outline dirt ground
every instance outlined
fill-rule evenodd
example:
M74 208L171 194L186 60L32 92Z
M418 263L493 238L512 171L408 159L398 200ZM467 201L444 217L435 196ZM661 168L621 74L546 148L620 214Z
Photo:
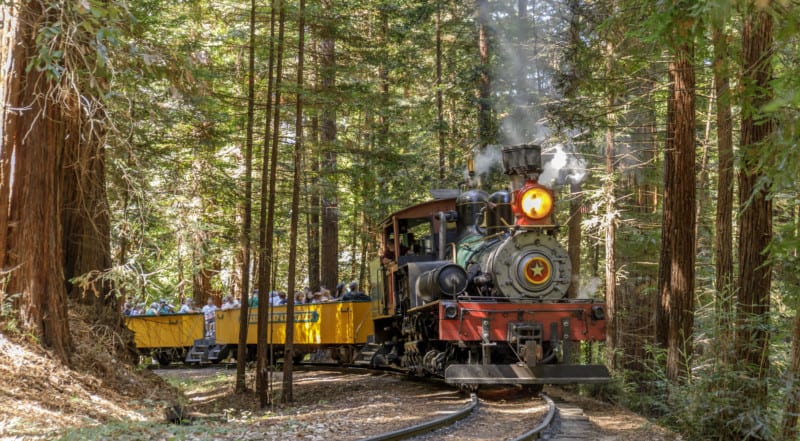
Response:
M313 441L334 439L348 441L399 429L463 407L470 399L445 385L438 387L394 376L323 371L299 371L294 373L294 403L282 406L277 400L265 409L260 409L254 393L234 393L235 370L222 367L155 370L120 362L109 355L119 342L102 327L86 325L83 321L70 322L76 349L70 368L41 349L26 336L13 333L0 334L0 440L54 439L75 440L223 440L292 439ZM492 440L519 434L520 422L533 428L545 410L540 400L525 396L509 399L488 399L481 403L484 419L471 422L467 433L442 433L440 439ZM581 406L602 435L598 439L620 441L647 439L670 441L680 439L645 419L623 409L563 392L552 392ZM182 425L166 422L165 410L178 406L187 413ZM279 396L281 377L276 372L274 396ZM251 388L254 383L252 373L248 373L247 384Z

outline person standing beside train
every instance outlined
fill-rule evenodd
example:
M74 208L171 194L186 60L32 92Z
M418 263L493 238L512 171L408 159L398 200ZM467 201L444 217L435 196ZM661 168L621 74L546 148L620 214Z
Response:
M202 313L204 314L205 328L205 334L206 338L215 338L215 313L217 309L216 305L214 303L213 298L209 297L207 301L207 305L202 308Z

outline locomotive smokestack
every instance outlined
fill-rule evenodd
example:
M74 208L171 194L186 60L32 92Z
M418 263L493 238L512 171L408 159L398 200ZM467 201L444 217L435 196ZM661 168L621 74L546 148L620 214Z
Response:
M519 189L527 180L537 181L540 173L542 172L541 153L541 146L533 144L523 144L514 146L507 146L502 149L502 155L504 172L511 177L512 185L512 190Z

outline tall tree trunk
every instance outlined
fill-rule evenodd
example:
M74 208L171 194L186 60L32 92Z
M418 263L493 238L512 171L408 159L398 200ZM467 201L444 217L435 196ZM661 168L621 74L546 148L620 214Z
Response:
M193 271L192 275L193 297L195 305L205 305L208 298L214 297L214 293L212 289L211 280L214 270L209 266L213 265L208 260L207 253L208 233L205 231L198 230L193 233L192 253ZM241 264L241 248L236 256L236 264ZM239 276L235 277L237 289L240 286L239 281Z
M1 98L5 104L0 132L0 195L0 269L6 270L6 259L9 230L9 216L11 192L12 174L11 164L16 141L17 125L19 121L18 114L4 110L11 108L17 109L21 107L21 81L24 75L25 61L24 45L18 44L19 31L18 10L14 5L0 6L0 11L2 23L0 46L2 57L2 88L3 96ZM5 286L0 285L0 302L2 302L6 293Z
M335 91L336 68L335 47L336 25L333 14L334 4L331 0L322 0L322 8L330 13L322 19L320 31L321 44L320 61L322 94L329 100L330 104L323 106L321 118L321 145L323 153L322 170L321 178L323 182L321 252L322 284L329 288L335 287L339 279L338 257L339 241L339 216L337 184L337 161L336 140L337 136L336 121L336 108L333 104Z
M20 294L13 302L21 329L34 335L60 359L68 363L72 348L67 315L67 297L63 268L64 261L62 227L62 170L65 153L65 126L70 121L64 105L78 105L77 91L66 84L60 84L44 70L34 69L26 71L29 62L37 56L38 48L37 35L40 28L56 21L56 11L44 9L40 2L25 2L0 6L3 22L1 46L3 65L0 82L11 89L5 89L2 129L2 156L14 158L14 164L0 191L6 194L9 204L7 223L0 226L9 233L5 251L8 280L4 292Z
M316 292L319 288L321 282L320 259L320 205L321 201L319 171L320 173L319 148L319 118L315 115L310 118L310 147L306 148L311 152L308 156L308 161L310 165L308 221L307 231L309 288ZM312 60L313 65L318 64Z
M615 369L618 364L617 356L620 340L618 333L617 305L616 260L615 242L616 238L616 211L615 188L613 175L614 171L614 137L613 130L610 126L606 131L605 157L607 180L604 190L606 201L605 249L605 290L607 317L607 326L606 352L608 368Z
M284 354L283 384L282 403L293 403L293 355L294 347L293 343L294 333L294 296L296 273L296 265L301 173L302 172L303 134L303 98L302 94L303 82L305 25L305 0L300 0L298 31L297 89L295 131L295 142L293 154L293 183L291 209L289 258L288 277L288 291L286 329L286 336Z
M581 232L582 216L581 207L583 202L582 187L580 183L570 183L570 194L571 192L568 226L568 252L572 268L572 278L567 297L573 299L577 298L580 291L580 283L581 245L582 230Z
M568 298L577 298L580 291L581 240L582 234L581 228L582 218L581 205L583 204L582 187L581 182L570 182L570 206L568 226L568 251L572 268L572 280L568 292ZM569 46L566 51L566 64L570 71L565 74L574 78L575 74L575 65L577 61L577 52L580 46L579 7L576 0L569 0L568 5L570 13L569 20ZM576 86L576 81L568 81L563 89L565 96L572 97ZM523 11L527 10L527 0L518 0L518 14L520 18L520 26L522 26L522 17ZM524 85L523 79L519 78L519 85Z
M241 275L241 298L242 304L240 318L239 347L246 346L248 328L247 305L250 289L251 238L252 222L252 172L255 90L255 23L256 9L255 0L250 1L250 13L248 59L248 74L246 135L245 148L245 167L244 198L242 202L242 224L240 236L240 247L242 258L240 271ZM241 393L247 389L244 380L244 360L240 360L237 353L237 370L236 391ZM239 366L242 366L241 376Z
M768 369L768 316L770 305L771 268L766 250L772 236L772 205L767 196L767 190L760 183L763 176L758 170L757 162L760 155L761 144L770 138L774 130L774 121L761 115L761 107L770 101L772 96L769 82L772 76L772 46L773 19L769 12L763 9L756 10L754 5L746 17L742 34L743 50L743 62L742 85L745 92L742 99L741 149L743 159L738 173L740 214L738 304L736 341L738 358L746 363L753 379L762 380L766 377ZM759 385L746 394L752 398L751 404L762 408L766 406L767 394L765 381L759 381ZM768 8L770 2L766 1L761 7Z
M495 139L495 132L493 115L491 103L491 81L489 71L490 67L489 16L488 5L487 0L477 0L477 9L479 31L478 40L478 46L480 59L478 93L478 117L480 146L483 147L493 143Z
M670 329L669 321L671 305L671 289L672 233L675 221L671 204L675 199L674 192L675 167L674 146L675 139L672 135L675 131L675 82L670 78L668 89L666 133L670 135L665 138L664 157L664 184L662 200L661 250L659 255L658 291L658 301L656 305L656 316L655 341L662 349L668 349L669 329Z
M668 125L674 129L666 136L673 139L671 149L666 153L672 156L674 167L671 190L671 201L665 199L664 205L670 212L672 219L681 221L673 222L668 232L671 236L669 243L671 248L669 265L670 281L670 306L668 314L669 324L667 343L668 348L666 370L668 379L676 381L686 375L692 353L694 306L695 221L695 85L693 62L693 45L687 35L682 35L669 70L674 94L670 99L674 100L674 123ZM681 33L690 27L691 23L682 21L678 24Z
M446 152L446 129L444 120L443 99L442 66L442 45L441 16L442 0L437 0L437 7L435 19L436 47L436 54L435 58L436 70L436 94L437 116L437 129L439 153L439 185L443 184L446 176L446 166L445 162Z
M61 188L63 200L62 227L64 254L64 275L67 286L67 294L72 300L91 306L94 320L122 330L121 306L111 292L111 283L105 276L111 265L109 205L107 199L105 181L105 130L103 122L107 120L103 104L90 94L73 89L70 100L62 100L64 136L63 145L64 153ZM71 38L92 40L96 35L80 27ZM69 63L69 57L63 63Z
M381 61L379 65L380 101L380 109L378 113L379 124L378 131L378 145L386 149L390 142L389 136L390 130L389 119L388 117L392 111L390 108L390 95L389 66L392 62L389 49L390 42L389 15L386 8L381 8L379 12L380 30L380 35L379 39L381 47L380 57Z
M266 149L267 138L265 141L265 159L267 150L270 150L269 171L269 182L266 221L263 240L264 243L261 262L264 267L261 272L262 278L259 284L258 321L258 342L262 343L257 347L257 369L256 376L257 388L262 408L266 406L268 401L267 392L269 375L266 343L267 341L271 283L274 278L272 268L275 261L275 214L278 156L280 145L280 116L281 90L283 67L283 55L285 24L285 3L281 0L273 0L273 6L271 35L274 35L274 14L278 14L278 30L277 45L275 51L275 65L274 92L271 137L271 149Z
M122 329L120 308L111 292L110 282L103 277L111 265L109 206L105 188L105 158L102 135L98 133L92 133L91 128L79 123L69 125L77 131L69 134L69 142L64 144L72 147L65 152L65 166L63 170L62 190L64 195L64 207L62 229L64 237L64 276L67 283L68 297L92 307L95 319ZM75 108L68 113L74 117L82 114L81 109ZM78 284L69 282L76 277L84 277ZM94 118L103 119L103 115L94 115ZM77 140L84 140L82 145Z
M730 318L732 309L733 267L733 182L734 163L732 129L731 95L729 78L727 34L723 31L724 23L713 23L712 36L714 51L713 67L716 101L716 116L718 152L718 168L715 250L715 287L717 298L717 312L720 319L719 323L720 331L718 342L724 344L732 342ZM730 354L730 350L724 350L723 354Z
M605 292L607 316L606 361L609 368L613 370L618 366L617 353L620 339L618 334L616 264L616 216L615 181L614 177L615 147L614 131L612 122L609 117L605 131L605 165L606 181L604 185L605 209ZM612 70L612 61L615 50L613 44L609 42L606 47L606 55L607 59L606 72L610 77ZM606 102L607 112L612 112L615 100L614 93L610 89L606 93Z

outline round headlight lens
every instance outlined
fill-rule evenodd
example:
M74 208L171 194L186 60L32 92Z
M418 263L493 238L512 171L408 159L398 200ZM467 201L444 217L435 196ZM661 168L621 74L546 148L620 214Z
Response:
M546 188L536 185L523 189L519 202L519 208L522 213L529 218L535 220L540 220L545 218L551 214L553 207L553 199L551 193Z

